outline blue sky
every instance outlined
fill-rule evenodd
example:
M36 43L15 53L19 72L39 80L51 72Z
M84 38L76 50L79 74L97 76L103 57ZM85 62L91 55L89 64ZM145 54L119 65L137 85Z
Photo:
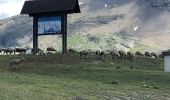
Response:
M23 4L25 0L0 0L0 19L8 18L9 17L19 14L22 8Z

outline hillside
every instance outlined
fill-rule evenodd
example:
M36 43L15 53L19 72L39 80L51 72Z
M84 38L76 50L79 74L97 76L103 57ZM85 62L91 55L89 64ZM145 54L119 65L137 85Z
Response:
M169 10L170 0L98 0L97 2L93 0L80 0L82 13L68 16L68 32L69 38L68 42L69 48L74 48L78 50L88 49L99 50L99 49L103 50L116 48L117 49L132 50L136 51L137 50L144 51L146 50L159 52L166 49L170 48L169 42L170 38L170 33L169 29L170 25ZM0 47L28 46L31 46L32 38L32 19L25 15L18 15L4 20L0 20ZM60 36L50 36L46 37L39 37L40 42L39 45L41 48L45 48L49 46L53 46L59 50L61 49L61 40Z
M45 100L77 100L76 97L83 98L87 100L127 100L131 99L140 100L168 100L170 97L169 95L170 91L170 74L163 72L163 61L159 59L140 58L136 58L135 62L134 64L134 60L122 59L113 60L107 61L103 59L97 59L94 53L90 55L88 59L80 59L78 55L74 54L66 54L68 55L57 54L49 55L45 58L41 56L25 55L20 55L16 56L12 55L8 56L0 56L0 98L3 100L40 100L38 99ZM25 56L25 61L18 66L16 64L17 69L8 69L9 65L9 59L20 58Z

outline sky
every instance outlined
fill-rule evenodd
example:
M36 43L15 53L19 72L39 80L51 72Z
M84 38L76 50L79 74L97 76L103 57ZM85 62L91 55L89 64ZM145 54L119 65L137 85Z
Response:
M23 4L25 0L0 0L0 19L4 19L15 15L19 14L22 8Z

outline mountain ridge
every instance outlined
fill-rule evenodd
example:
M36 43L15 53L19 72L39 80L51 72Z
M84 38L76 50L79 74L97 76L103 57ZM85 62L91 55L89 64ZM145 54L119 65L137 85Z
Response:
M143 51L147 51L145 50L159 52L166 49L170 48L169 42L170 38L170 34L169 30L170 24L168 21L170 20L169 15L170 1L168 0L108 0L99 0L97 3L93 0L80 0L81 4L80 6L82 11L81 14L68 15L68 44L69 48L74 48L80 50L86 49L90 48L94 50L118 49L122 49L126 51L137 51L135 50ZM32 18L30 18L26 15L18 15L4 20L0 20L0 47L13 47L22 46L20 47L28 46L32 46ZM45 37L43 36L38 38L40 41L39 46L44 49L47 47L52 46L61 51L61 36L49 36ZM77 40L76 42L75 37Z

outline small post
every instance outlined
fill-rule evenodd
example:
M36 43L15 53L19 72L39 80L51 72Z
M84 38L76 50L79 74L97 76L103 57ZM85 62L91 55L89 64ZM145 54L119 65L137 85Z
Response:
M136 65L137 57L134 56L134 60L133 58L134 61L133 68L135 71Z

